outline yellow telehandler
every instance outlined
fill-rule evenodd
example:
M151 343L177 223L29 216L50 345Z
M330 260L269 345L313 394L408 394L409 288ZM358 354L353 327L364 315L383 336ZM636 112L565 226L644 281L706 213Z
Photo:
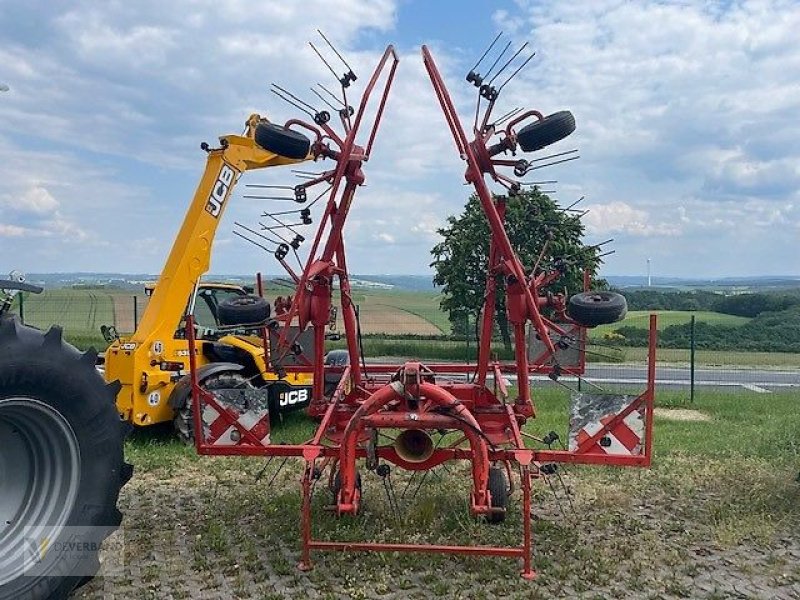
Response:
M309 138L255 115L248 118L245 134L222 136L219 148L202 147L208 154L206 167L167 260L136 330L130 337L119 337L112 328L103 327L103 334L110 343L105 355L105 377L107 381L120 381L121 389L117 397L117 409L123 419L136 426L147 426L172 420L180 436L189 442L193 436L189 399L188 366L188 345L185 333L185 316L188 310L196 314L198 323L195 332L200 381L206 389L240 387L262 388L268 395L271 413L276 414L305 407L311 398L312 375L306 372L292 372L290 368L276 373L267 360L269 341L257 333L256 328L270 317L270 305L264 298L249 294L242 287L199 282L208 269L214 237L234 187L244 171L297 163L311 158Z

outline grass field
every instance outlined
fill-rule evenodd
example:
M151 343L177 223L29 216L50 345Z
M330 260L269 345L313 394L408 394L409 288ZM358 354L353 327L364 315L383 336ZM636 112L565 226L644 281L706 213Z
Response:
M708 311L630 311L622 322L596 327L589 332L592 337L599 337L622 326L629 326L649 329L649 315L654 312L658 317L658 329L662 330L668 326L689 323L693 314L697 321L715 325L740 325L748 322L749 318Z
M408 292L393 290L358 290L353 291L353 299L361 310L362 332L371 338L365 339L365 354L375 356L414 356L425 359L465 360L469 352L465 342L414 339L414 336L433 336L447 334L452 330L446 315L439 307L439 294L432 292ZM104 344L98 328L103 324L115 324L120 332L127 333L134 329L133 292L114 290L52 289L41 295L25 295L25 322L44 328L58 323L64 327L67 339L84 349L90 346L102 349ZM697 352L697 365L800 367L800 355L787 353L723 352L701 350ZM693 313L702 322L737 325L746 322L746 318L701 311L659 311L659 329L674 324L688 322ZM618 350L595 348L599 353L626 362L644 362L647 352L640 348L626 348ZM686 363L689 359L688 349L661 349L658 360L669 363ZM649 311L631 311L622 324L647 328ZM620 324L595 328L589 336L597 339ZM148 298L142 294L137 294L139 317L144 310ZM285 287L267 290L271 297L287 293ZM601 362L609 359L591 354L588 359ZM380 337L382 333L393 335L392 339ZM408 335L409 339L394 339L399 335Z
M560 477L534 481L533 529L538 580L527 583L519 579L517 561L430 555L317 553L313 572L297 572L300 465L293 461L275 477L278 459L265 468L264 460L239 458L199 458L165 433L139 432L127 445L128 455L136 467L136 475L123 492L125 563L110 577L93 582L78 595L83 598L229 597L240 598L511 598L636 597L659 598L796 597L800 592L800 485L796 480L800 462L800 418L795 397L772 396L767 407L761 395L701 393L689 409L674 396L661 393L656 421L654 466L650 470L586 467L562 469ZM314 533L319 538L505 544L517 542L521 523L517 492L506 524L492 527L468 516L468 465L461 464L435 470L413 500L407 496L398 512L388 505L379 476L364 472L364 510L358 517L338 519L323 509L331 497L321 482L316 491ZM566 438L566 396L557 390L541 392L538 404L540 418L525 427L535 434L555 430ZM314 425L295 415L274 428L275 441L298 442L308 437ZM390 475L399 494L409 478L397 468Z

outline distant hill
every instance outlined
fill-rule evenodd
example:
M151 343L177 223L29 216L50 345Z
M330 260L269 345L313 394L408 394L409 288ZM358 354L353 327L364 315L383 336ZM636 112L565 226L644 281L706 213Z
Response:
M729 277L702 279L671 277L652 277L652 288L684 290L700 289L709 291L734 292L781 290L800 288L800 276L747 276L745 277ZM629 276L609 275L604 278L614 287L626 289L633 288L643 289L647 287L647 276Z

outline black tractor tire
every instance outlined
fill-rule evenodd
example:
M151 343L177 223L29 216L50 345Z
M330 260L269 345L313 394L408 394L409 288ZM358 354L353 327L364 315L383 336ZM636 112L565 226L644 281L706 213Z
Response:
M517 141L521 149L525 152L531 152L541 149L565 138L575 131L576 126L574 117L570 111L560 111L547 116L524 127L517 134Z
M46 333L20 324L16 317L0 319L0 505L0 600L62 599L94 576L99 568L98 552L102 543L121 524L122 514L116 507L120 490L132 475L132 467L123 460L124 439L133 427L121 421L115 405L119 382L106 384L95 368L96 351L82 353L63 341L61 328L51 327ZM39 551L31 552L31 543L39 545Z
M509 482L505 468L494 466L489 469L488 485L488 489L491 495L491 506L494 508L502 508L502 511L487 513L486 520L489 523L496 524L504 521L506 517L506 509L508 504L509 492Z
M221 325L233 326L240 325L260 324L266 321L270 315L270 304L266 299L256 295L247 294L227 298L220 303L217 309L218 313L218 319Z
M569 298L567 309L568 316L584 327L593 327L617 322L623 319L627 313L627 303L625 297L618 293L606 291L591 291L576 294Z
M280 156L291 159L303 159L307 157L309 153L311 143L308 137L301 133L273 123L262 123L257 126L254 136L255 142L264 149Z
M239 372L226 371L209 376L199 382L200 387L209 391L221 389L248 388L253 388L255 387L250 380ZM176 409L173 419L173 426L180 440L189 445L194 446L195 442L194 433L194 424L191 394L186 400L182 407Z
M325 365L332 366L346 366L350 364L349 353L345 350L330 350L325 356ZM324 395L329 398L338 386L341 380L341 373L331 373L325 375Z

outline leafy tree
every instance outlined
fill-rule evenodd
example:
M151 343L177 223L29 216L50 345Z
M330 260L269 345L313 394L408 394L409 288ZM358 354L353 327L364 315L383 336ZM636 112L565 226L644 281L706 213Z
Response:
M517 252L527 273L536 265L545 243L550 241L538 268L553 268L559 259L564 259L564 274L550 287L553 292L568 290L572 293L583 290L583 269L588 268L594 274L601 261L596 247L586 246L580 241L585 230L578 217L560 210L554 201L534 188L514 196L495 196L495 202L506 206L506 226L511 243ZM454 333L469 335L471 331L464 331L467 318L473 325L478 318L482 307L490 245L490 229L478 197L474 193L467 202L463 214L449 217L446 226L437 231L444 239L431 250L434 260L431 265L435 268L434 284L443 287L442 309L448 312ZM510 348L511 340L505 307L505 291L502 277L497 277L496 312L498 327L506 348ZM606 282L599 282L601 288Z

